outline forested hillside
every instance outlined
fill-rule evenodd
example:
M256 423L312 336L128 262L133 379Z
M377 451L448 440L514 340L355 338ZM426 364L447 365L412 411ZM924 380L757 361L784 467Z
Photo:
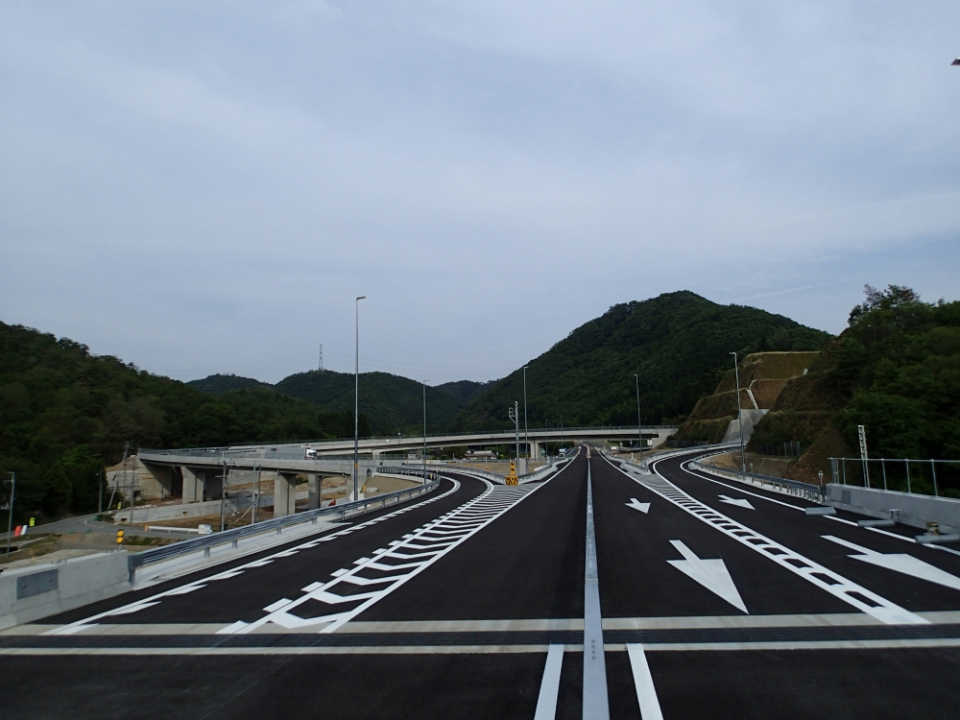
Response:
M215 374L202 379L188 381L186 384L202 392L217 395L222 395L237 390L261 387L273 387L256 379L229 374Z
M826 347L810 367L808 374L791 381L780 394L774 409L757 425L750 445L799 441L810 448L787 473L793 477L814 481L818 469L829 474L828 456L858 456L857 425L865 425L871 457L960 459L960 302L923 303L912 289L893 285L880 292L868 286L866 301L851 311L848 329Z
M383 372L370 372L359 375L359 412L369 418L372 430L376 434L394 434L406 429L416 431L423 426L423 385L417 381ZM273 386L278 392L302 399L333 410L342 411L353 410L355 399L355 375L348 373L315 370L288 376ZM450 424L460 413L461 405L451 393L427 386L426 391L427 417L428 430L440 430Z
M650 300L616 305L602 316L578 328L544 354L527 364L527 397L530 425L559 424L561 414L565 425L614 424L637 424L634 372L639 375L643 422L652 424L680 422L701 396L710 393L733 362L729 352L747 353L768 350L820 350L830 337L827 333L800 325L785 317L748 307L719 305L688 291L665 294ZM523 376L520 370L497 382L470 402L456 422L462 429L507 427L507 409L515 400L523 402Z
M124 445L152 447L216 446L241 442L297 440L353 435L352 413L330 412L304 401L261 388L244 389L218 396L206 394L177 381L145 372L112 356L91 356L87 347L71 340L0 322L0 474L5 480L11 470L18 474L18 518L41 513L51 516L64 509L87 511L96 509L98 470L121 459ZM366 419L361 416L363 434L370 434Z

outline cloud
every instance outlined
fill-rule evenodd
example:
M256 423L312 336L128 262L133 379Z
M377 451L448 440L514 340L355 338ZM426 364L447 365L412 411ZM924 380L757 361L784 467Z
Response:
M33 324L158 371L185 378L218 371L247 372L271 380L313 364L319 341L332 361L351 365L354 295L370 295L363 311L366 365L435 381L502 376L616 302L687 288L726 303L744 298L819 327L839 331L862 283L914 282L920 292L940 296L958 272L957 255L945 254L933 273L910 273L902 258L939 254L960 234L960 100L953 34L960 12L953 4L693 2L359 4L338 2L196 4L172 2L157 6L7 4L0 11L0 166L0 231L4 238L0 285L4 321Z

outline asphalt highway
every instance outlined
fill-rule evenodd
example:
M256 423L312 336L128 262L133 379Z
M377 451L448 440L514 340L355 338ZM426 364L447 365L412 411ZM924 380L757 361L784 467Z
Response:
M584 449L572 462L542 482L510 487L451 472L435 493L305 538L0 634L0 708L4 717L61 718L499 718L644 718L953 718L960 707L960 552L917 544L905 528L857 528L854 515L808 516L803 511L813 503L692 470L687 466L694 453L658 461L650 474L639 473Z

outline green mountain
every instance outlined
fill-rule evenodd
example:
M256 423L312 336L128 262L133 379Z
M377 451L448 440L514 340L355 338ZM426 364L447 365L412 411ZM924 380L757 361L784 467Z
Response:
M645 424L676 423L690 412L700 397L711 392L732 362L729 352L747 353L771 350L819 350L830 339L830 334L803 326L785 317L738 305L721 306L686 290L648 300L614 305L606 314L577 328L547 352L527 364L527 402L530 426L558 425L562 414L564 426L604 424L637 424L635 372L639 377L641 410ZM519 370L496 382L467 404L455 424L458 429L508 428L507 410L516 400L523 404L523 372Z
M859 457L857 426L865 426L871 457L960 459L960 302L924 303L911 289L894 285L882 292L867 286L866 301L851 311L848 328L824 348L805 374L790 381L780 393L772 410L756 426L748 449L785 442L800 442L808 450L788 468L787 476L817 483L817 469L830 478L829 457ZM960 467L946 466L937 470L941 493L960 498ZM932 485L922 466L914 469L913 491L932 492ZM906 489L906 479L901 465L897 477L891 464L888 480L895 489Z
M202 392L215 395L222 395L237 390L260 387L272 387L267 384L255 379L229 374L215 374L202 379L188 381L186 384Z
M359 412L369 418L374 434L394 434L399 431L421 429L423 422L423 385L417 381L383 372L370 372L359 375ZM273 386L278 392L305 400L335 411L352 411L355 401L355 378L354 374L314 370L288 376ZM440 389L427 386L426 391L426 407L428 431L442 429L454 421L459 414L462 406L453 395Z
M97 509L97 473L120 460L125 441L133 448L219 446L245 442L294 441L345 436L353 432L352 412L333 412L265 388L245 388L222 395L207 394L178 381L145 372L112 356L92 356L87 347L71 340L0 322L0 477L17 472L17 520L37 514L53 516L65 508L78 512ZM370 434L366 419L361 416L361 434Z
M494 381L484 382L478 382L467 380L462 380L442 384L434 387L435 389L448 394L455 398L461 405L465 404L491 386Z

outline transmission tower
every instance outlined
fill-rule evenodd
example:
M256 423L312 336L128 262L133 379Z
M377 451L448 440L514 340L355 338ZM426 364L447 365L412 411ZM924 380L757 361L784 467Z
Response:
M320 372L324 371L323 352L323 347L322 342L319 347L319 366L318 368Z

